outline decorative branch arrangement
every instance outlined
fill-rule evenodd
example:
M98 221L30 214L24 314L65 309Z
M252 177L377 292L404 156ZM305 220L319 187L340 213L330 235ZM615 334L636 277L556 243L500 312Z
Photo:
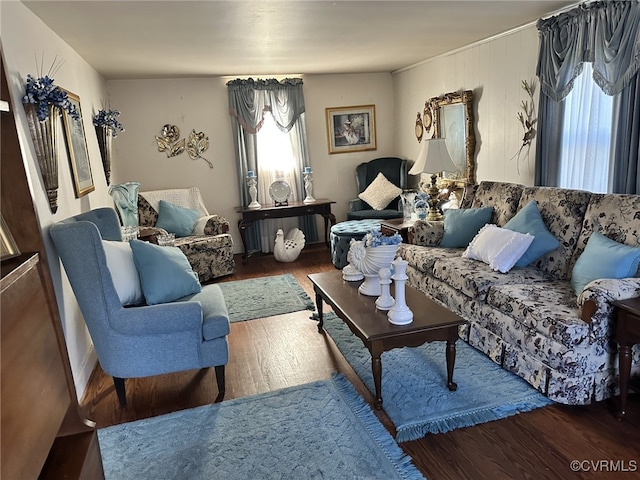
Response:
M517 165L517 170L519 175L519 165L522 152L526 149L526 152L523 157L528 157L529 152L532 140L535 138L536 132L535 125L537 122L537 118L535 118L535 111L534 96L536 85L535 80L528 81L523 79L522 83L522 87L530 99L521 101L521 110L523 111L518 112L517 117L524 131L522 142L521 146L511 159L516 159Z

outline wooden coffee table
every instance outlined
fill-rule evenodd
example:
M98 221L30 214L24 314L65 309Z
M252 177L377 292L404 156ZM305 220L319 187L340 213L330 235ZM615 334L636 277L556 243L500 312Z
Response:
M334 311L348 326L353 333L362 340L372 357L372 369L375 387L375 407L381 410L383 401L381 389L382 369L381 354L394 348L409 347L416 347L430 341L446 341L447 387L453 392L458 386L453 381L456 349L455 343L458 338L458 326L466 322L461 317L433 301L412 287L407 285L405 293L407 304L414 314L414 318L412 324L401 326L393 325L388 321L386 312L378 311L375 306L376 297L370 297L360 294L357 289L361 282L347 282L343 280L340 270L307 275L314 287L319 318L318 331L323 333L323 301L332 307Z

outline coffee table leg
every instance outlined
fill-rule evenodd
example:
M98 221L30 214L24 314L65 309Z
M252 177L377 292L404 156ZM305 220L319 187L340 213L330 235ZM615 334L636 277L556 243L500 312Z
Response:
M380 348L374 344L371 349L372 363L372 371L374 380L375 390L375 408L379 410L382 409L382 402L383 404L382 393L381 381L382 373L382 365L381 360L382 348Z
M447 340L446 354L447 374L447 386L450 391L457 391L457 384L453 382L453 376L455 361L456 353L456 349L455 344L456 340Z
M318 313L319 320L318 325L318 332L321 333L323 332L323 300L321 295L316 289L316 302Z

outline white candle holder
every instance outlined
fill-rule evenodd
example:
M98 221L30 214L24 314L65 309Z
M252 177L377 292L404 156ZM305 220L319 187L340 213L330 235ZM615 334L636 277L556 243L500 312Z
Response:
M305 192L307 197L303 201L303 203L312 203L316 201L313 195L313 173L310 168L311 167L306 167L303 174Z
M249 193L251 201L248 206L248 208L253 209L257 209L261 208L261 204L256 200L257 196L257 177L250 172L246 177L247 181L247 185L249 186Z
M406 270L408 262L399 257L392 262L394 273L392 277L395 283L395 304L389 311L387 315L390 323L397 325L405 325L410 324L413 320L413 313L406 304L405 293L406 280L407 280Z

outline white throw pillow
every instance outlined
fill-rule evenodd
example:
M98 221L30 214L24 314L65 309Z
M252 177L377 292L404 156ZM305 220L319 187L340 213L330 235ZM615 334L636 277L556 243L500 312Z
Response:
M401 189L392 183L380 172L369 186L359 196L360 199L364 201L376 210L384 210L389 204L389 203L402 193L402 189Z
M525 234L498 227L492 224L488 224L483 226L462 255L464 257L482 261L490 266L491 269L503 273L507 273L527 250L535 238L532 234Z
M103 240L102 242L106 257L107 266L109 270L118 296L123 306L144 304L144 300L140 280L137 269L134 262L132 250L128 242L110 241Z

